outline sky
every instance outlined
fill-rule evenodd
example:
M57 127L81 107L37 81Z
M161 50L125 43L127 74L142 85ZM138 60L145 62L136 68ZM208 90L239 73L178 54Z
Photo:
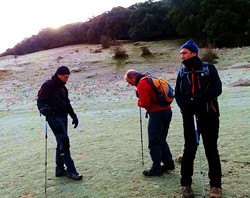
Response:
M147 0L2 0L0 4L1 9L0 14L0 53L5 52L6 49L14 47L18 43L24 39L37 34L41 30L47 27L51 27L56 28L62 26L66 24L77 22L84 22L90 18L97 16L101 14L106 11L110 11L114 7L121 6L126 8L136 3L144 2Z

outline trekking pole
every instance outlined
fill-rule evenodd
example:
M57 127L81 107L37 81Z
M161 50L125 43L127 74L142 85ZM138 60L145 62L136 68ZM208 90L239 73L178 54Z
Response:
M48 125L46 120L45 127L45 192L46 194L47 186L47 144L48 134L47 136L48 132Z
M143 152L143 140L142 127L142 118L141 111L141 107L139 107L140 120L140 124L141 138L141 147L142 153L141 151L142 155L142 166L144 166L144 159L143 155L144 157Z
M199 177L202 187L202 193L204 198L205 198L205 194L204 181L202 168L201 159L199 144L199 136L198 132L197 125L196 115L195 114L193 115L194 123L195 131L197 147L198 147L199 163Z

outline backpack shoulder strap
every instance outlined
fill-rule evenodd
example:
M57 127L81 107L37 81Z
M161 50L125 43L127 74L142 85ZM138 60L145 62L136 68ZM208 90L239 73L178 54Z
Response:
M181 78L186 74L192 73L192 71L186 71L184 67L183 67L179 69L179 75Z
M157 93L157 89L154 84L153 82L153 78L156 78L154 77L149 76L148 78L147 76L148 80L149 83L156 93Z
M201 70L195 70L194 73L202 73L204 72L208 77L209 75L209 67L210 63L206 62L202 62L202 65L203 69ZM185 71L185 68L180 68L179 70L179 74L181 78L186 74L192 73L192 71Z
M203 70L206 75L209 76L209 67L210 63L206 62L202 62Z

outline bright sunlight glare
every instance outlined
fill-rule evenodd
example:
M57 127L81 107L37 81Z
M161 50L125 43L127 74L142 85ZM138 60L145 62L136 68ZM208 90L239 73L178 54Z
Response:
M145 2L147 0L89 0L45 0L41 1L35 0L6 0L1 2L0 23L1 30L0 33L0 53L4 52L6 49L14 47L18 43L24 39L37 34L41 30L47 27L51 27L56 28L66 24L77 22L84 22L90 18L97 16L101 14L106 11L110 11L114 7L121 6L125 8L137 3Z

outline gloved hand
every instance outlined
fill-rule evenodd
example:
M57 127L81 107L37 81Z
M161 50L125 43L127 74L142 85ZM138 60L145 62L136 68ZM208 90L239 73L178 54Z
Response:
M47 105L46 105L40 109L40 113L46 117L51 115L52 113L52 112L51 108Z
M204 99L203 100L203 95L201 94L199 95L197 95L192 98L188 99L184 104L181 109L182 113L190 113L192 114L196 112L196 110L198 110L200 105Z
M199 103L207 101L206 100L205 93L201 93L201 94L194 96L193 99L195 102L199 104Z
M194 107L196 104L196 100L193 98L191 98L187 100L184 105L185 107L190 109Z
M76 116L72 118L72 126L73 124L75 129L78 125L79 123L79 122L78 118L76 117L78 116Z
M192 114L196 111L197 107L197 103L198 104L196 100L193 98L191 98L187 100L184 104L181 109L181 112L187 114L187 113Z
M182 114L193 113L191 112L190 111L191 108L189 108L190 106L186 104L190 104L186 102L181 106L181 112Z

